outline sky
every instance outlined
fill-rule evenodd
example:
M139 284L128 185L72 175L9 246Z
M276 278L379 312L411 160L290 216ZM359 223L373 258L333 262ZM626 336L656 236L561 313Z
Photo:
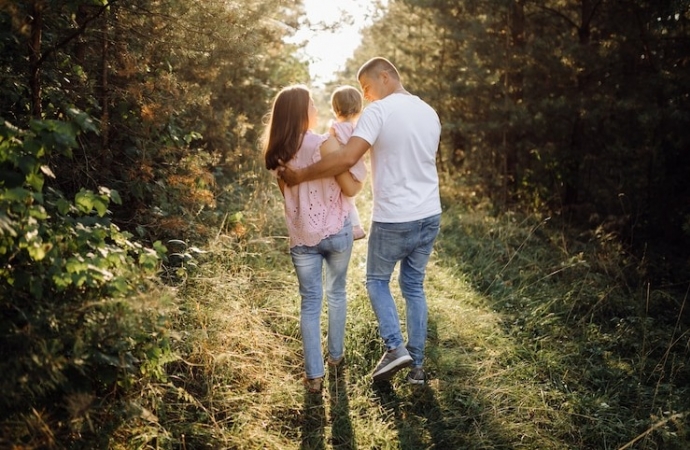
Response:
M306 59L310 62L310 72L313 86L322 85L333 78L334 73L344 68L344 64L361 42L360 30L371 23L374 10L373 2L369 0L303 0L307 18L313 23L324 22L326 26L341 25L335 30L325 30L319 31L320 27L316 24L312 29L300 28L293 39L295 42L308 41L304 50ZM344 16L349 16L352 20L352 25L348 24ZM387 0L382 3L387 4Z

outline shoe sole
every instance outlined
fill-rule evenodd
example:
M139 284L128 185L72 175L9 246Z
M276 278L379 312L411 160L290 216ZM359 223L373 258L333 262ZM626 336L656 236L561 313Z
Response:
M409 356L403 356L393 361L383 368L377 372L372 375L374 381L386 381L391 379L398 371L410 366L412 363L412 358Z
M424 379L420 379L422 380L417 379L407 378L407 380L410 384L415 385L424 385L426 380Z

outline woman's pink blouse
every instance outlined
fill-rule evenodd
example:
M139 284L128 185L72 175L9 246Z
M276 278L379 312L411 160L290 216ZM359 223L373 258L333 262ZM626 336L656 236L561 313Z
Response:
M351 210L351 205L345 198L334 177L329 177L301 183L292 187L285 186L284 192L285 204L285 214L290 241L290 248L300 245L315 246L323 239L339 232L342 228ZM328 138L328 134L318 135L308 131L305 135L301 146L295 156L288 164L292 168L298 169L313 164L321 159L319 147Z

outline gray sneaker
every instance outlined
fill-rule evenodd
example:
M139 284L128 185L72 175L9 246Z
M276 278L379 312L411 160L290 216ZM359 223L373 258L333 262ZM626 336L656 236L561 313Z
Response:
M410 369L410 370L407 376L407 381L411 384L417 385L421 385L425 384L425 373L422 367L414 367Z
M400 370L408 366L412 363L412 359L404 345L401 345L395 349L389 350L384 353L372 375L374 381L384 381L389 380Z

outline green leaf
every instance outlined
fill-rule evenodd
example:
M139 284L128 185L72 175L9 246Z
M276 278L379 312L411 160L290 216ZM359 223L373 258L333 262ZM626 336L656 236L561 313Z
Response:
M99 217L103 217L107 212L108 201L107 200L100 197L94 197L93 201L93 205L96 210Z
M75 258L69 258L65 264L65 268L68 273L77 273L81 272L86 271L88 265L83 260Z
M142 268L150 271L154 270L158 267L159 259L158 255L154 251L150 249L144 249L143 253L140 253L138 262Z
M74 148L77 147L76 134L73 127L71 123L67 122L57 121L53 122L55 133L52 135L58 145L60 145L60 149Z
M162 255L166 254L168 250L166 246L161 243L163 242L159 241L155 241L153 244L153 247L158 254Z
M17 166L22 172L25 176L31 174L35 170L38 165L38 161L34 156L30 155L22 155L17 161Z
M57 273L52 276L53 283L58 290L63 290L69 286L72 282L71 276L70 276L65 273Z
M98 134L99 130L91 116L85 112L73 107L68 109L68 114L79 126L83 131L88 131L93 132Z
M243 218L243 213L240 211L239 211L231 215L229 219L231 223L235 223L240 222Z
M118 277L114 279L109 283L108 282L108 287L115 290L115 291L120 293L125 294L129 292L129 286L127 282L124 278L120 277Z
M94 206L94 196L93 192L84 190L83 189L75 195L75 205L81 212L89 214L93 210Z
M0 199L8 201L12 203L16 202L17 203L23 203L27 201L27 199L31 198L31 193L27 189L21 188L15 188L11 189L3 191L5 192L0 192Z
M39 261L43 260L52 247L52 244L46 243L41 244L36 242L33 246L28 246L27 250L29 254L34 261Z
M28 209L29 215L29 217L40 220L45 220L49 217L47 212L43 206L39 205L33 205Z
M112 202L118 205L122 205L122 200L117 190L110 190L110 198Z
M62 198L61 198L56 201L56 206L60 214L64 215L68 213L71 205L66 199Z
M42 176L40 174L36 173L31 173L26 176L26 180L29 185L35 190L40 192L42 189L44 184L44 180Z

